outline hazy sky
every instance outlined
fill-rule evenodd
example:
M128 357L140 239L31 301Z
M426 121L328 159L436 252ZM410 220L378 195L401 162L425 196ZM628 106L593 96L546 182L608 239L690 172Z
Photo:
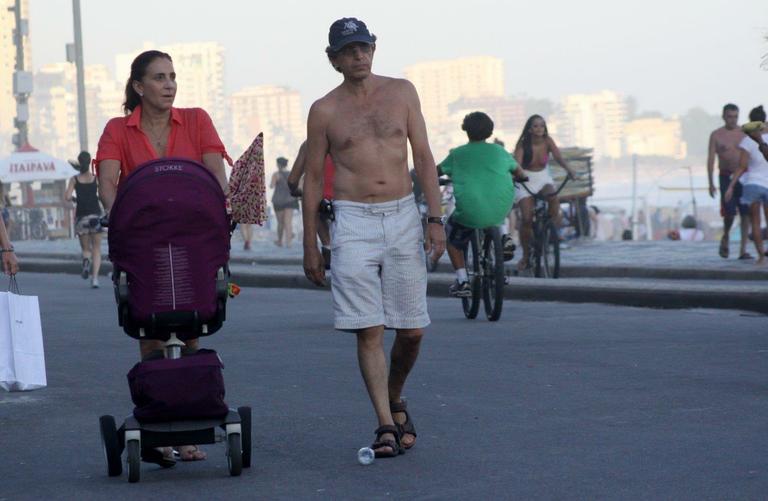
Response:
M640 2L589 0L559 0L526 2L430 0L345 1L341 0L256 2L245 0L81 0L86 64L101 63L113 68L114 54L133 51L146 40L160 44L197 41L218 41L227 48L226 82L228 92L253 84L282 84L298 89L303 94L304 108L339 82L339 76L327 63L324 52L329 24L338 17L353 16L363 19L379 38L373 71L400 77L404 66L421 61L490 53L505 60L507 93L554 99L564 94L612 89L637 97L639 111L658 110L668 114L681 113L696 105L718 114L723 103L733 100L745 110L768 101L768 72L760 68L761 56L768 52L768 2L764 0L647 0ZM30 21L34 67L64 60L64 44L73 40L71 0L30 0ZM120 80L127 78L129 68L118 68Z

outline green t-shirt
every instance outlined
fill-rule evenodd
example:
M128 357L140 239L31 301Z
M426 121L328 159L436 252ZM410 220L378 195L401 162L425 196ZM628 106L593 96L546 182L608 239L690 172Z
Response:
M453 182L455 201L454 219L462 225L472 228L482 228L500 225L512 207L516 195L511 173L519 167L514 158L500 145L483 142L471 142L465 145L452 149L447 158L439 164L442 172L450 177Z

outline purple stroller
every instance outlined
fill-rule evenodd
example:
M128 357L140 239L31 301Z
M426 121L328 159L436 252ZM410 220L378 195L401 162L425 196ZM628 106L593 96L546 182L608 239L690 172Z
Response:
M230 221L226 211L224 195L217 181L207 168L194 161L177 158L163 158L143 164L121 182L109 218L109 254L112 265L119 324L129 336L139 339L164 341L164 358L138 363L128 376L136 409L118 430L113 416L100 417L101 432L110 477L122 474L121 453L126 448L129 482L139 481L141 460L171 466L156 456L158 447L226 441L230 475L237 476L251 461L251 408L242 406L236 411L226 407L220 360L213 350L202 350L182 358L184 341L213 334L220 329L225 319L228 293Z

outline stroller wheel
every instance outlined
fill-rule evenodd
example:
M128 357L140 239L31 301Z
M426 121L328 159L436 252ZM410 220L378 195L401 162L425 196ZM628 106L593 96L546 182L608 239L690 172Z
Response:
M137 440L129 440L127 444L128 479L129 483L135 483L140 481L140 464L141 460L140 447L140 442Z
M245 468L251 468L252 430L251 408L247 406L237 408L241 419L241 431L242 453L242 466Z
M121 451L114 417L110 415L104 415L99 418L102 443L105 456L108 468L108 475L111 477L122 475Z
M241 435L238 433L232 433L227 435L227 456L229 472L231 476L238 476L242 473L243 459L241 440Z

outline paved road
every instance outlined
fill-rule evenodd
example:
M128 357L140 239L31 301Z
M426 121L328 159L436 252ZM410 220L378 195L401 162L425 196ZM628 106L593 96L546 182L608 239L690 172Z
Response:
M501 322L465 321L455 300L430 298L433 323L407 393L420 435L417 448L396 459L378 460L369 468L356 465L355 450L370 443L375 426L357 368L353 337L332 331L327 291L245 289L229 306L230 318L224 330L205 341L223 356L230 405L251 404L254 409L254 467L239 478L228 478L222 445L208 446L209 460L164 471L146 464L140 485L107 477L98 436L97 417L104 413L125 415L132 409L125 376L138 354L134 342L117 329L111 290L88 290L85 282L70 275L20 275L23 291L41 296L50 387L25 394L0 393L0 499L54 498L106 499L190 497L295 499L328 498L484 499L491 498L591 499L596 498L759 499L768 491L768 355L767 318L728 310L665 311L594 305L507 302Z

